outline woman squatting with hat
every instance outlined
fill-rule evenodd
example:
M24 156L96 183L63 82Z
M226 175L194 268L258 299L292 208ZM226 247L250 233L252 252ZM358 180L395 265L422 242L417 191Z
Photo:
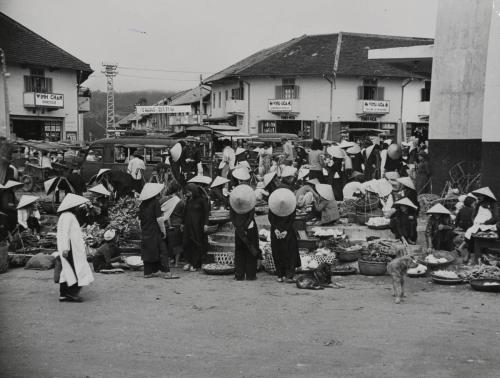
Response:
M256 280L257 260L261 258L261 254L259 247L258 229L254 217L254 210L256 202L256 197L252 188L247 185L239 185L231 192L229 200L231 208L230 211L230 217L235 229L235 257L234 261L235 269L235 279L239 281L244 280Z
M296 200L294 193L288 189L282 188L278 188L269 196L269 211L268 218L271 225L271 245L274 262L276 269L277 281L280 282L295 282L293 278L295 273L295 269L301 265L298 247L297 237L293 226L295 218Z

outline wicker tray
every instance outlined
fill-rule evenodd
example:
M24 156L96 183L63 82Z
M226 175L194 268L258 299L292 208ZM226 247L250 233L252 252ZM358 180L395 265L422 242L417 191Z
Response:
M437 276L433 274L432 276L431 274L432 281L437 284L446 285L451 285L464 284L465 282L466 281L462 278L446 278Z
M378 226L368 225L366 226L370 229L377 230L383 230L388 229L390 228L390 224L386 224L388 225L382 225Z
M500 292L500 280L488 279L478 279L476 280L471 280L470 283L471 286L474 290L486 292ZM484 284L488 282L495 283L498 285L484 286Z
M215 264L206 264L202 266L202 269L206 274L211 275L226 275L233 274L235 269L232 265L213 263Z

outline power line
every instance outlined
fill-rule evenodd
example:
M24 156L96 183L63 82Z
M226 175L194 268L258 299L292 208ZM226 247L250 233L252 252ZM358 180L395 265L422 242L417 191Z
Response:
M177 73L195 74L206 73L210 74L214 72L202 71L196 71L176 70L156 69L151 68L137 67L124 67L120 66L119 68L123 70L123 69L127 70L146 71L160 72Z
M198 82L200 80L196 79L174 79L170 78L152 77L141 76L131 75L121 74L118 76L123 77L135 78L146 79L158 80L173 81L190 81L190 82L194 81Z

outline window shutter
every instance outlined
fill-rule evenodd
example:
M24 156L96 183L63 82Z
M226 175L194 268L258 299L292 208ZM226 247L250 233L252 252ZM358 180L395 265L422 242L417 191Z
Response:
M46 79L47 81L47 93L52 93L52 78L48 78Z
M24 84L25 92L31 92L29 76L24 76Z
M359 86L358 89L358 98L359 100L363 100L364 98L364 88L363 86Z
M280 90L281 86L275 86L275 99L279 99L281 98L280 95Z
M377 100L384 100L384 87L378 87Z
M294 97L295 99L299 99L300 87L298 86L294 86L295 94L294 92Z

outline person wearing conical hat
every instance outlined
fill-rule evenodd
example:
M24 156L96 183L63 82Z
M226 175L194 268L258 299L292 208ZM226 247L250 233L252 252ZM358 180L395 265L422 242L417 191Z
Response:
M142 155L143 151L142 152L138 149L133 153L133 157L128 164L127 173L132 177L134 190L137 192L141 191L144 184L144 175L146 168L144 160L144 156Z
M296 198L292 191L284 188L278 188L269 196L269 209L268 218L271 225L271 246L276 272L278 282L294 282L295 269L301 265L298 247L298 243L296 233L293 227L296 210Z
M188 183L184 189L186 201L185 205L183 227L183 250L188 263L182 268L186 271L195 272L201 267L203 261L206 259L208 240L206 232L208 225L210 209L208 198L205 197L200 187L192 183Z
M314 180L309 180L305 181L303 185L295 192L296 199L298 208L304 208L312 205L315 200L318 200L318 194L315 189L316 184L320 182L316 179L312 179Z
M4 185L0 185L0 210L4 215L1 216L1 221L5 228L7 232L12 232L16 228L17 222L17 208L18 201L15 194L15 191L23 186L23 184L17 181L9 180Z
M59 278L60 290L59 301L64 302L81 302L82 300L79 294L82 287L90 284L94 280L91 269L87 261L86 249L80 225L76 215L80 207L89 203L88 199L72 193L67 193L57 210L59 217L57 227L57 247L62 269Z
M276 172L271 172L264 175L263 180L264 189L268 192L271 193L278 188L281 184Z
M233 187L243 184L248 184L251 178L250 172L248 168L244 166L236 165L232 172L231 173L232 180L231 182Z
M321 183L325 183L325 178L323 173L323 169L325 165L323 146L320 139L313 139L311 149L308 153L308 162L310 171L309 172L309 178L312 179L317 178Z
M229 172L233 170L235 166L236 162L235 152L231 145L231 141L226 138L223 142L224 147L222 153L222 160L219 165L220 173L223 178L228 178Z
M174 267L178 267L183 250L183 238L182 227L184 219L184 215L185 203L180 184L174 180L166 189L166 197L163 197L160 201L162 216L166 226L166 231L167 237L166 239L168 254Z
M429 254L436 250L441 250L452 251L454 248L454 242L455 234L453 231L454 228L452 224L451 212L442 205L440 204L436 204L430 208L427 212L430 216L428 220L425 233L427 250Z
M430 178L431 180L431 171L428 159L429 159L427 153L424 151L420 151L417 156L418 161L416 167L416 171L415 184L416 190L419 195L421 194L428 193L431 189Z
M380 166L380 146L375 144L371 141L369 141L367 147L363 150L364 170L365 178L368 180L379 178L377 176L377 172Z
M39 199L39 197L30 195L23 195L20 199L17 209L18 224L22 230L30 229L37 238L40 233L41 228L40 223L41 216L37 206L37 202Z
M396 181L400 183L402 187L401 190L402 197L405 197L409 199L413 204L417 205L417 210L416 214L418 218L420 207L418 200L418 197L415 185L413 180L409 177L401 177L396 179Z
M256 275L257 269L257 261L262 258L259 246L258 228L254 218L254 211L256 203L256 197L252 188L247 185L239 185L233 189L229 197L230 207L230 217L235 229L235 250L234 254L235 276L235 280L241 281L244 280L254 280L258 277Z
M336 222L340 218L340 214L337 202L334 195L333 190L331 186L327 184L317 184L315 188L318 195L315 199L314 204L314 211L319 219L318 225L325 225L330 224Z
M416 214L417 206L411 202L408 198L404 198L397 201L392 205L396 210L390 219L390 227L396 238L401 240L405 243L411 244L415 244L417 239L417 219Z
M229 203L228 196L224 194L224 190L226 185L230 182L230 180L221 176L217 176L212 183L210 187L209 196L213 202L214 208L221 208L225 209L229 207Z
M295 185L297 170L296 168L291 166L285 165L282 170L281 173L281 180L280 184L277 188L285 188L293 191L295 189Z
M118 245L118 233L113 229L109 229L103 234L104 243L97 249L92 261L94 269L94 272L101 272L102 270L106 270L113 269L113 263L120 263L122 259Z
M160 277L168 279L173 278L170 272L169 259L166 243L164 239L166 239L166 230L163 215L159 201L160 196L164 188L164 184L150 183L146 183L143 188L139 196L141 203L139 207L139 217L141 229L141 256L144 263L144 278Z
M363 162L364 164L363 158L360 146L354 142L353 146L350 147L345 150L347 155L350 157L352 165L352 169L353 171L362 172L363 170Z
M89 189L93 196L92 201L93 208L91 209L90 214L91 219L88 223L98 223L101 228L105 228L109 223L109 199L112 193L106 189L103 184L99 184Z
M327 183L331 185L333 189L334 193L336 199L343 200L342 190L346 182L347 182L344 167L345 169L345 162L344 157L346 153L340 146L332 146L326 149L329 157L325 159L326 167L328 174L327 179Z

